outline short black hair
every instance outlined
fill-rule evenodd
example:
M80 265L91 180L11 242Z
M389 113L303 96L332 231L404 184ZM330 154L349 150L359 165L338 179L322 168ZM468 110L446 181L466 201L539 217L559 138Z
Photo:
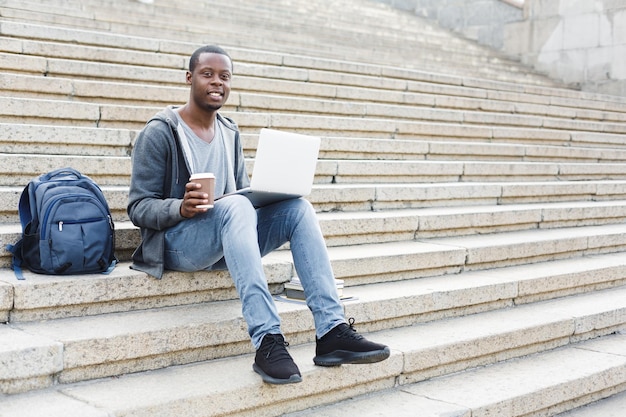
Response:
M190 58L189 65L189 70L192 74L199 61L200 55L204 53L214 53L224 55L229 58L232 68L232 59L228 53L222 48L218 46L214 45L206 45L201 47L194 51Z

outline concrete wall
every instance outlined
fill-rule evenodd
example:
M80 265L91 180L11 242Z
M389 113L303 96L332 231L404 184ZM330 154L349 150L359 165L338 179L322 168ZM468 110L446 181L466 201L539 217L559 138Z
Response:
M377 0L381 2L386 3L394 7L414 13L432 20L436 20L441 27L460 33L466 37L497 49L502 49L504 37L504 27L505 23L523 20L523 13L521 9L501 0Z
M524 7L524 20L507 24L504 31L503 49L509 54L520 57L523 62L530 65L554 78L584 90L626 96L626 0L526 0Z
M459 33L468 38L503 51L514 59L518 59L555 79L584 90L626 96L626 0L503 0L377 0L436 21L443 27Z

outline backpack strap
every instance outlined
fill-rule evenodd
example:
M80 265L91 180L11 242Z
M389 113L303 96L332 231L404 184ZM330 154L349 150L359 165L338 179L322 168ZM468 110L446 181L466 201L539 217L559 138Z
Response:
M13 254L11 266L18 280L25 280L21 266L22 266L21 250L22 244L21 238L15 245L8 244L6 247L7 250Z
M114 258L111 262L111 263L106 270L102 272L102 274L107 275L108 275L115 269L116 265L118 262L117 258Z
M75 169L70 167L66 167L64 168L60 168L49 172L40 176L38 181L44 182L52 180L58 177L66 177L71 176L75 179L80 179L85 176Z
M20 197L18 208L18 211L23 232L28 224L34 221L38 222L38 220L37 204L30 204L31 201L37 201L36 194L38 185L60 177L66 177L70 176L77 180L85 177L80 172L70 167L66 167L57 169L42 175L36 179L31 181L24 189Z
M22 229L23 232L36 216L36 209L31 207L30 206L30 198L31 188L28 184L21 194L18 206L18 212ZM23 240L21 238L15 245L7 244L6 249L12 253L12 257L11 268L14 270L17 280L25 280L22 270L22 250Z
M18 206L18 212L22 229L23 232L26 227L31 221L37 217L36 207L30 207L30 200L32 197L34 202L34 196L31 197L30 193L34 192L28 184L21 194Z

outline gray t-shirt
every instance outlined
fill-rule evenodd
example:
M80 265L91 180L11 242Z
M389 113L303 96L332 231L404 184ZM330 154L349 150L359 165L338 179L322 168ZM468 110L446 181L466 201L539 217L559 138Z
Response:
M214 173L216 178L215 187L215 199L226 193L226 178L228 170L225 146L222 132L217 123L214 138L209 144L196 135L193 131L183 120L177 112L175 112L179 122L182 127L187 139L193 160L194 173L209 172Z

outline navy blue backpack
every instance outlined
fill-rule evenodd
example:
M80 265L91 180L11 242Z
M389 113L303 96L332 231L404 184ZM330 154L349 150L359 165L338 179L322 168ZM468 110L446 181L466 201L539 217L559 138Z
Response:
M22 193L19 202L19 215L22 228L22 237L15 245L7 247L13 255L13 268L18 279L23 279L21 268L25 267L35 273L60 275L65 274L108 273L115 267L117 260L114 254L115 244L114 225L108 204L99 186L91 179L72 168L62 168L48 173L30 181Z

